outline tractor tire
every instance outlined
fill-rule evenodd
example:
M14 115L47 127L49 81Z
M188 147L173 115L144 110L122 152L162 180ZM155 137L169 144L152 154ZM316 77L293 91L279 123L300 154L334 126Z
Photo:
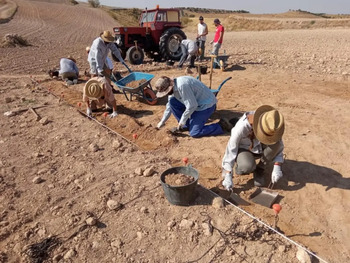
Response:
M126 57L126 50L121 50L123 49L118 48L121 54L121 56L124 60ZM116 62L120 62L118 58L112 53L112 59Z
M126 58L129 62L130 64L134 65L138 65L143 63L144 59L144 53L142 49L139 47L133 46L129 48L126 54Z
M182 40L187 38L185 34L181 29L174 27L168 29L164 32L160 38L159 47L160 53L163 59L168 60L175 60L177 61L181 59L182 53L180 45Z

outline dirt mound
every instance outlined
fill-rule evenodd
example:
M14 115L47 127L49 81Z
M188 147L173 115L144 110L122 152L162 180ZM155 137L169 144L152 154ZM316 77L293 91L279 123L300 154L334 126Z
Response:
M30 46L30 45L26 39L25 39L21 36L17 34L6 34L4 37L3 41L0 43L0 47L4 48L5 47L19 47Z

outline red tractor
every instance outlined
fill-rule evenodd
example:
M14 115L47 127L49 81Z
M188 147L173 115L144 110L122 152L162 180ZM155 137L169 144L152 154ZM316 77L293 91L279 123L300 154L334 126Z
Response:
M158 5L156 9L146 10L142 11L139 22L140 27L114 27L113 29L115 34L116 44L120 50L123 58L126 58L130 64L142 64L143 62L145 53L150 58L161 60L180 60L182 53L180 46L182 40L187 38L186 37L185 33L181 30L180 11L179 9L160 9Z

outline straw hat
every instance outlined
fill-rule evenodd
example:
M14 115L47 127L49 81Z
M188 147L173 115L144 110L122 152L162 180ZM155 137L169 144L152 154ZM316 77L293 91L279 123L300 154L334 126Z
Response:
M108 42L113 42L115 40L111 32L109 31L105 31L101 34L101 39L102 37L103 41Z
M253 122L253 130L256 137L261 143L268 145L274 144L280 140L281 140L285 128L283 115L277 110L271 106L267 105L263 105L258 108L255 112Z
M104 93L102 86L101 88L101 84L98 80L94 79L90 79L85 85L84 87L84 91L86 96L92 99L98 99L102 97Z
M163 76L164 77L160 77L157 81L156 80L155 87L157 91L157 95L156 93L157 98L161 98L167 95L172 90L173 86L171 86L171 82L170 78Z
M76 61L70 54L67 58L71 60L75 63L76 63Z

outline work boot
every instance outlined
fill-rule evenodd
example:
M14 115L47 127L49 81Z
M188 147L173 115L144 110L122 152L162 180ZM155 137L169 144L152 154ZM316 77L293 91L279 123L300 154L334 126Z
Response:
M225 118L221 118L223 119L220 119L218 123L221 127L223 131L230 132L232 131L230 130L234 127L233 126L230 122L230 121Z
M257 166L254 172L253 173L254 182L254 186L261 187L265 185L264 173L264 169L261 168Z

